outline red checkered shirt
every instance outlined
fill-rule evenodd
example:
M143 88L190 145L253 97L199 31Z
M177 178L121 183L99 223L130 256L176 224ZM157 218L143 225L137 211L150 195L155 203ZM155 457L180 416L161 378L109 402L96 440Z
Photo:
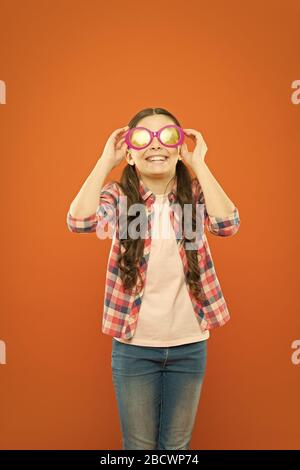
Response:
M108 227L114 234L107 266L102 323L102 333L126 339L130 339L134 334L138 319L138 315L144 292L144 288L138 293L134 292L130 293L124 291L117 263L119 253L125 250L119 239L119 225L117 221L121 214L122 202L125 196L120 186L115 181L104 184L100 193L99 204L95 213L85 218L76 218L71 215L69 210L67 216L67 225L70 231L80 233L100 232ZM187 282L186 284L195 314L202 331L222 326L231 318L221 289L204 229L206 226L211 234L224 237L233 235L238 231L240 224L239 213L236 207L230 214L224 217L216 217L208 214L206 210L204 194L197 178L192 178L192 189L195 200L200 206L201 220L201 231L195 235L198 242L197 249L200 271L200 279L206 298L205 302L198 301L193 295ZM143 281L145 282L151 247L151 234L154 209L155 194L151 191L139 176L139 188L146 212L147 218L146 236L143 235L144 241L144 249L139 268ZM175 177L172 189L168 194L170 219L176 235L177 246L183 266L185 277L188 271L188 264L181 234L182 226L175 210L171 210L176 199L177 181Z

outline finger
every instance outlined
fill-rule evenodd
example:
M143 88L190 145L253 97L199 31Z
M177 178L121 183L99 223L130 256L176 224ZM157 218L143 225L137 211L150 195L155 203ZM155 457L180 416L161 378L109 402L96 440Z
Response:
M191 129L184 129L185 134L189 137L194 138L196 137L193 130Z
M117 132L114 133L116 134L113 134L114 139L116 140L120 138L125 137L124 133L128 131L124 130L120 129L122 130L120 130Z
M194 129L183 129L184 131L185 132L190 135L195 135L195 136L200 134L200 135L202 134L198 131Z
M116 129L113 133L113 135L117 135L125 132L129 129L129 126L124 126L124 127Z
M126 144L125 139L123 136L117 143L116 146L117 148L121 148L122 145Z

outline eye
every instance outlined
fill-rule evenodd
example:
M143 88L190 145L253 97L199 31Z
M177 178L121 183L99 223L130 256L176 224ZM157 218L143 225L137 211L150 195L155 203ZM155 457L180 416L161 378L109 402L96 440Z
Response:
M160 137L163 142L167 144L172 145L176 144L180 139L180 135L178 129L174 127L167 127L161 132Z
M146 145L150 140L150 134L148 130L144 129L140 129L136 128L132 133L130 137L130 142L136 147L142 147Z

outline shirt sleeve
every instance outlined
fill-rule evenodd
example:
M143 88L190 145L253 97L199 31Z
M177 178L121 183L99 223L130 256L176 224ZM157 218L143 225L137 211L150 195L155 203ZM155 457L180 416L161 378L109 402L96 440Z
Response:
M208 214L206 208L204 194L197 177L192 180L192 188L194 193L196 197L196 203L204 205L204 209L205 225L208 228L209 232L217 236L230 236L235 234L238 230L240 226L240 221L239 212L236 206L231 213L226 216L220 217L213 216Z
M116 210L118 199L118 193L117 182L111 181L104 185L100 192L99 203L95 213L85 218L73 217L71 214L69 209L66 220L68 229L72 232L81 233L85 233L96 232L96 229L103 229L108 224L113 224L116 216Z

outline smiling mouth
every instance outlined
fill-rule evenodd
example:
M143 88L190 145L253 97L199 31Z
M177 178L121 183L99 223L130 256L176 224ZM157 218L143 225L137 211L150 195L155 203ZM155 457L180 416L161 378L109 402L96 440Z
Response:
M165 162L168 158L168 157L161 155L157 155L155 156L150 156L146 158L146 161L151 162Z

